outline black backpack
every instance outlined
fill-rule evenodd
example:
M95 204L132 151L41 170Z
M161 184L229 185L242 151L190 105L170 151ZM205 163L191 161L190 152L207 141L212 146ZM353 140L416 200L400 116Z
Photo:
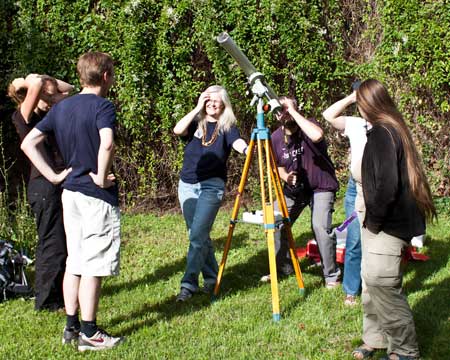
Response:
M15 250L12 245L4 240L0 240L0 302L13 297L28 297L32 295L32 288L28 284L25 272L25 267L32 261L21 253Z

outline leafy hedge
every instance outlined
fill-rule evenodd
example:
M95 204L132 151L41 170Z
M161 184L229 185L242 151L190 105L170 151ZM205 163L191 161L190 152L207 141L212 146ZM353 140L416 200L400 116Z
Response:
M254 109L249 106L250 96L246 94L246 77L214 39L221 31L228 31L235 41L278 93L297 96L306 114L320 118L322 111L349 91L352 79L374 77L385 82L399 103L421 148L434 193L449 196L449 156L446 150L449 140L449 52L450 4L443 0L350 1L286 0L181 0L176 2L165 0L98 1L30 0L16 1L4 0L0 9L4 22L1 26L0 86L3 90L11 78L31 72L47 73L76 84L75 64L78 57L88 49L110 52L116 61L117 84L110 95L119 110L118 158L115 165L120 175L123 203L130 207L141 205L167 205L173 203L182 157L182 144L170 131L177 120L194 107L198 94L213 82L223 84L229 91L236 111L243 136L248 138L255 121ZM339 135L324 124L328 131L330 147L341 178L347 177L345 157L347 144ZM235 156L231 162L231 186L238 181L243 160Z

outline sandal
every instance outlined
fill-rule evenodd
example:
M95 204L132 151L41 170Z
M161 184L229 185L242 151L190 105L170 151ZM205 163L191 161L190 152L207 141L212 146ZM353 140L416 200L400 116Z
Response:
M366 359L370 357L374 354L375 350L376 349L369 349L365 347L362 347L365 345L361 346L352 351L352 354L353 358L358 359Z
M347 306L353 306L357 305L357 303L356 296L352 295L346 295L346 297L344 301L344 304Z

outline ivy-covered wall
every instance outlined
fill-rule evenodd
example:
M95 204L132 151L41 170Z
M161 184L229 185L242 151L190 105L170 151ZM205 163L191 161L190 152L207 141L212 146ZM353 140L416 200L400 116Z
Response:
M450 39L450 3L444 0L226 0L160 0L89 0L66 1L62 0L3 0L1 4L0 62L1 120L7 122L12 106L5 97L6 84L13 78L31 72L46 73L78 85L75 70L76 59L87 50L98 50L110 53L116 61L116 85L110 95L118 110L119 132L116 166L120 179L123 204L130 208L145 205L170 205L173 201L182 159L183 144L170 131L177 120L194 107L199 93L212 83L219 83L227 88L238 116L241 132L247 140L255 123L255 109L250 107L245 75L216 41L216 35L226 30L278 94L289 94L297 97L306 115L317 117L326 129L331 151L342 180L347 177L346 162L347 143L339 134L328 127L320 116L324 109L349 92L353 79L375 77L387 85L402 109L423 155L433 192L437 195L450 195L448 147L449 143ZM235 156L231 160L230 185L238 182L243 159Z

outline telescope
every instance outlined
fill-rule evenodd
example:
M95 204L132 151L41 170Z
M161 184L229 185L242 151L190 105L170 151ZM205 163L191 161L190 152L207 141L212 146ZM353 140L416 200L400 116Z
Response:
M232 39L227 32L223 32L217 36L217 41L235 60L246 75L255 97L252 103L254 102L256 98L260 98L265 97L267 100L271 111L277 112L281 110L282 107L278 100L278 97L271 87L266 82L263 74L257 71L253 65Z

